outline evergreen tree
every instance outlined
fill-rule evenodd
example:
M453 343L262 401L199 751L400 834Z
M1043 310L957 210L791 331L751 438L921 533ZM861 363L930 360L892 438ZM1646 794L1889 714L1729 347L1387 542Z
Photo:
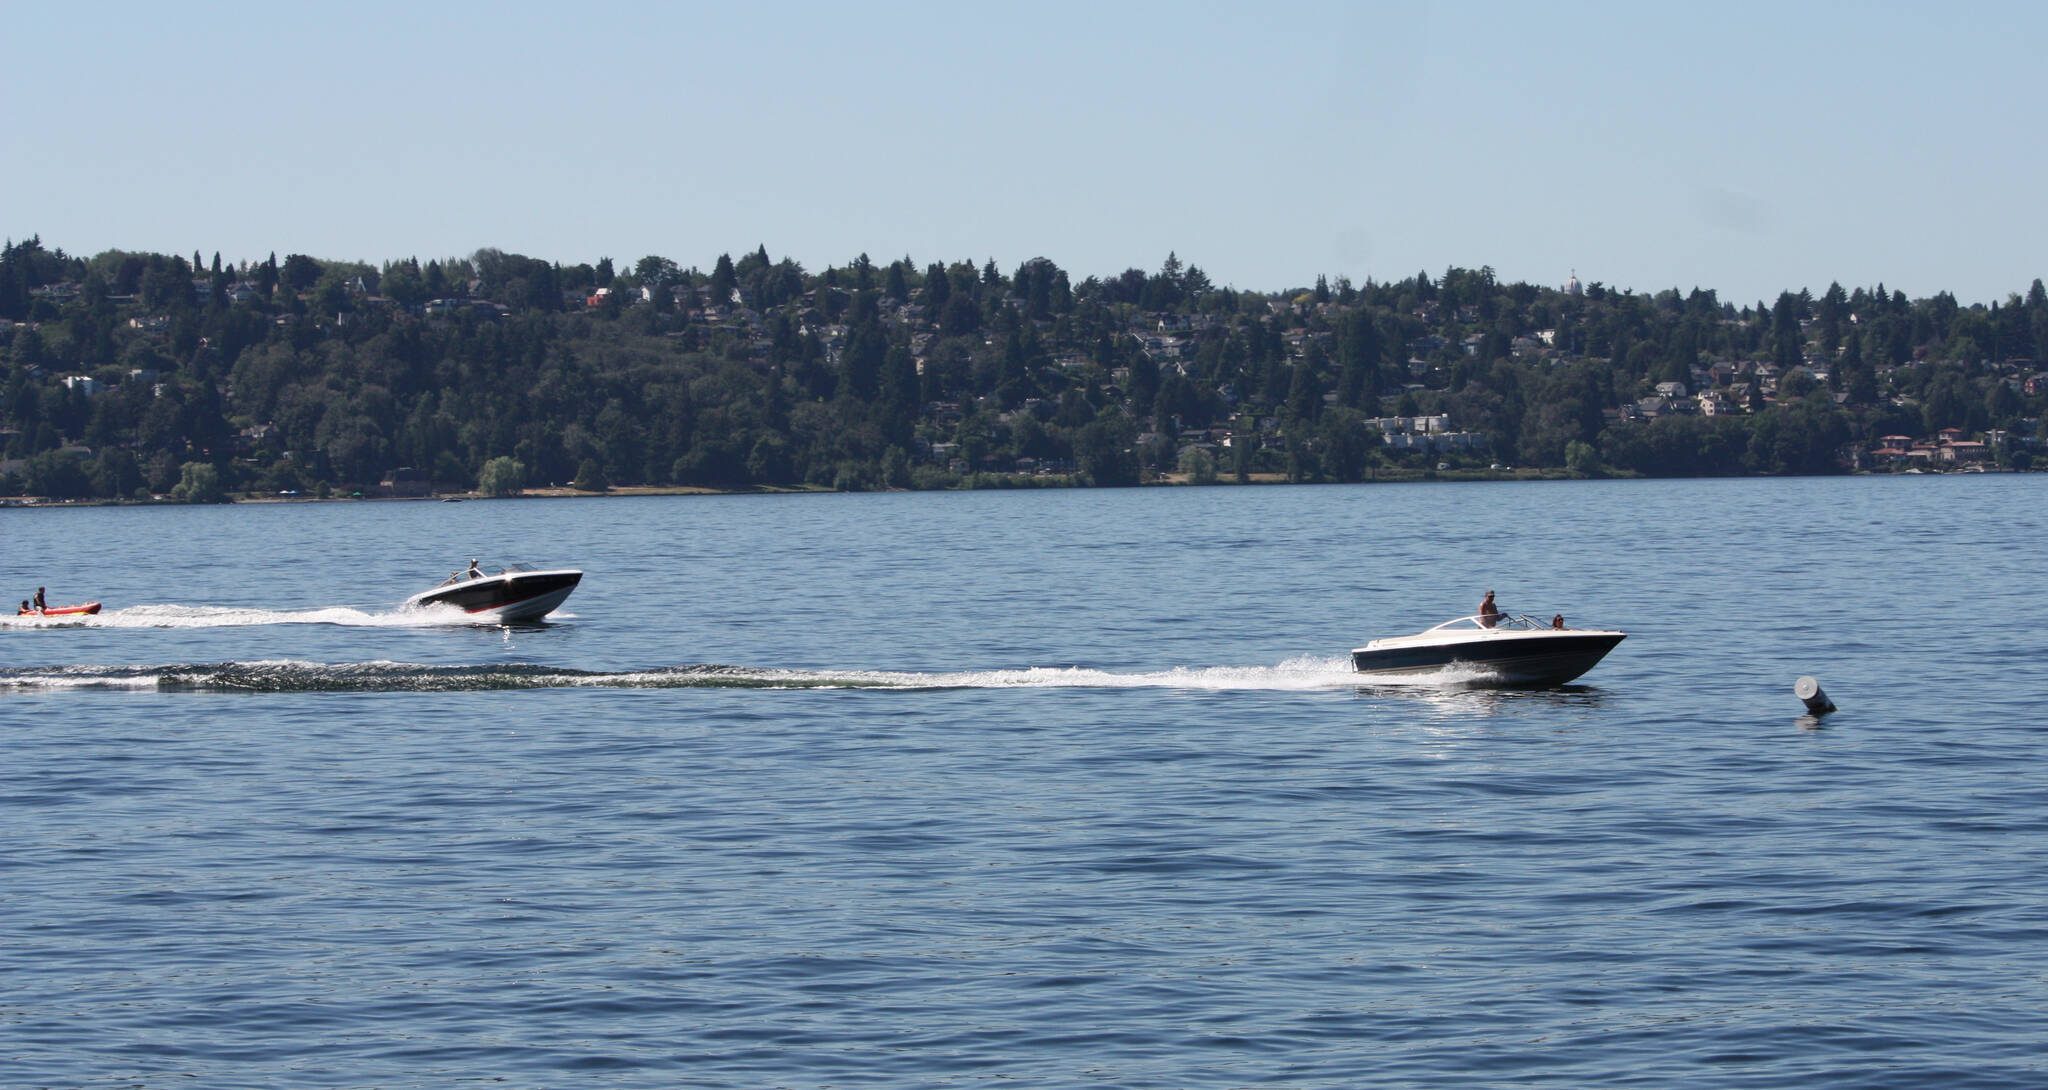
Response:
M1310 362L1306 361L1301 365L1294 367L1291 385L1287 398L1287 410L1297 419L1303 421L1313 421L1321 415L1323 391L1316 367Z
M2031 350L2035 360L2048 361L2048 294L2041 279L2036 278L2031 285L2026 298L2026 309L2032 340Z
M1850 335L1837 369L1841 372L1841 385L1847 394L1849 403L1856 405L1871 405L1878 399L1874 373L1863 357L1863 338L1859 335Z
M1799 366L1803 357L1799 307L1797 297L1788 292L1781 294L1771 313L1771 326L1773 349L1773 362L1783 369Z
M1337 343L1339 375L1337 390L1339 404L1349 408L1368 408L1376 410L1379 384L1380 338L1371 313L1364 308L1353 308L1339 319Z
M842 356L840 376L836 396L840 399L865 403L873 401L879 392L881 374L888 350L887 335L874 323L862 323L850 331Z
M1842 324L1847 314L1847 298L1839 282L1833 282L1821 300L1818 322L1822 349L1831 356L1840 346L1842 338Z
M912 442L920 401L919 379L914 359L907 345L893 344L885 352L880 379L880 398L884 435L896 446L907 446Z
M728 254L721 254L716 261L709 283L710 300L715 305L730 305L733 301L732 296L737 284L737 273L733 262Z
M572 481L570 487L578 491L589 492L602 492L609 491L610 487L605 473L595 457L585 457L580 464L575 477Z

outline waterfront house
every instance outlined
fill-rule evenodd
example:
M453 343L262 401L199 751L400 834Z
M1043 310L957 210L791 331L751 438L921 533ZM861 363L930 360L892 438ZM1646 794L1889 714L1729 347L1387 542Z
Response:
M391 470L379 483L379 490L385 495L395 497L423 497L431 494L431 482L427 472L413 467L402 467Z
M1967 440L1957 440L1940 446L1940 458L1944 463L1960 465L1980 463L1988 460L1989 454L1987 445L1981 441Z

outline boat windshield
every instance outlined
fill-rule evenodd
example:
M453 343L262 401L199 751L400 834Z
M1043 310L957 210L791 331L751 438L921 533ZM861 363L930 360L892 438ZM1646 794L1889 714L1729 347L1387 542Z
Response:
M1551 630L1551 624L1526 615L1500 614L1492 619L1492 623L1488 624L1478 615L1459 618L1436 625L1428 631L1497 630Z
M504 566L494 573L484 572L480 570L473 573L469 569L460 570L450 574L439 586L450 586L477 579L488 578L513 573L530 572L536 570L530 563L512 563Z

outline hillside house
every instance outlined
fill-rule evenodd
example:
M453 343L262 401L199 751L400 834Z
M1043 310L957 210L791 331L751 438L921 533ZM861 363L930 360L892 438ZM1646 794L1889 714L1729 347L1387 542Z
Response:
M1890 468L1906 462L1910 459L1912 446L1910 438L1901 436L1888 436L1880 438L1878 445L1868 453L1874 468Z

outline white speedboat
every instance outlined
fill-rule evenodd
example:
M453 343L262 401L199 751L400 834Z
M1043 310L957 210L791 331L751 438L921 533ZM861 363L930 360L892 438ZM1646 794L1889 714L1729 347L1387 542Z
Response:
M1352 652L1353 666L1360 674L1398 679L1450 670L1472 671L1471 684L1538 688L1566 684L1588 671L1627 636L1623 631L1567 628L1520 615L1499 614L1487 619L1478 615L1450 620L1418 634L1374 640Z
M526 564L512 564L495 573L485 573L473 566L452 574L438 586L411 596L403 604L404 609L446 605L458 608L475 620L491 623L514 623L538 620L559 607L580 582L584 572L573 569L537 570Z

